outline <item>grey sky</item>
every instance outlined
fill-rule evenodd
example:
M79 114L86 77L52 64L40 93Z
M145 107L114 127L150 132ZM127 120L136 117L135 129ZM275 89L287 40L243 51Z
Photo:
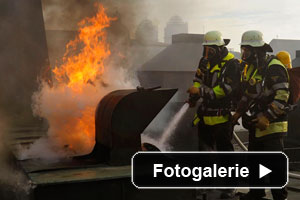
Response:
M144 19L148 19L152 20L154 24L158 25L159 31L159 39L163 42L163 30L168 20L174 15L178 15L182 17L184 21L189 22L189 33L202 33L211 30L219 30L223 33L224 37L232 39L229 47L238 50L241 36L244 31L256 29L264 33L266 42L270 42L272 38L289 39L300 39L300 28L299 24L300 14L300 0L203 0L88 0L70 0L66 1L56 0L42 0L44 7L44 12L45 24L47 29L74 29L79 20L91 14L93 2L104 2L112 8L116 8L122 15L123 21L132 34L135 30L136 25Z
M300 17L300 1L294 0L225 0L143 0L147 8L146 13L142 13L143 17L148 18L159 26L159 36L162 41L163 35L163 28L170 17L177 14L189 23L189 33L202 33L211 30L219 30L223 33L224 37L232 39L229 47L234 48L238 51L241 36L244 31L255 29L263 32L268 43L272 38L291 39L300 39L300 26L298 26Z

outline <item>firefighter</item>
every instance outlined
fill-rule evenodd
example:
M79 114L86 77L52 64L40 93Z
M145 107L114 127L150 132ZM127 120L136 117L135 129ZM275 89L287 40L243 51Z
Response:
M258 31L247 31L242 35L241 48L241 53L242 59L246 64L243 72L242 73L241 84L244 92L242 96L241 100L238 104L237 110L232 119L234 124L242 114L243 125L246 124L249 131L249 142L248 151L283 151L283 136L287 134L287 124L288 126L286 108L288 107L289 91L289 78L286 67L274 56L268 56L266 52L273 52L272 48L266 43L264 42L262 33ZM265 189L250 189L250 192L239 199L244 200L255 200L263 198L265 195ZM271 192L274 200L283 200L287 198L287 192L285 188L280 189L272 189ZM271 182L275 178L272 173L270 175ZM251 115L245 115L246 111L250 111Z
M232 137L232 127L230 121L231 115L230 111L232 106L231 98L239 83L240 78L239 61L235 59L233 54L228 52L228 50L225 46L229 43L229 39L224 41L220 32L218 31L211 31L204 34L203 51L203 55L199 63L192 86L188 91L190 95L189 103L191 107L195 106L197 99L200 103L193 122L194 126L198 125L199 150L234 151L231 141ZM234 197L234 190L224 190L220 196L224 199Z

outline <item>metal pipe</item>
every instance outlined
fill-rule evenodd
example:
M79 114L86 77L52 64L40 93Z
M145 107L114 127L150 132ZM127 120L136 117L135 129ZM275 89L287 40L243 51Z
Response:
M235 140L244 151L248 151L248 149L243 143L240 139L235 132L234 130L233 132L233 136Z
M291 178L300 180L300 174L294 173L289 172L289 177Z

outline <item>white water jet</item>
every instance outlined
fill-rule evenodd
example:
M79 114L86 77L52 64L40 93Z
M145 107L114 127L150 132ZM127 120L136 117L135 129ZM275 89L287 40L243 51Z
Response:
M167 145L169 140L172 136L176 129L180 121L183 117L187 111L189 107L189 104L187 103L185 103L172 119L168 125L165 129L160 139L160 142L158 143L162 144L162 146L166 147L169 145ZM168 150L167 148L166 150Z

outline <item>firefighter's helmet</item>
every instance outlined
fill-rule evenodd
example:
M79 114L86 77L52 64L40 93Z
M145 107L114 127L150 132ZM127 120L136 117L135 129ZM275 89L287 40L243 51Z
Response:
M211 45L222 46L226 45L222 36L221 32L217 31L211 31L207 32L204 36L204 40L203 45Z
M273 52L273 50L271 46L265 42L263 38L263 34L259 31L255 30L251 30L249 31L245 31L247 32L243 33L242 38L240 45L243 46L260 47L266 52Z
M247 32L243 33L241 43L242 47L244 45L255 47L262 47L266 44L265 43L263 39L263 34L259 31L255 30L251 30L249 31L245 31Z

